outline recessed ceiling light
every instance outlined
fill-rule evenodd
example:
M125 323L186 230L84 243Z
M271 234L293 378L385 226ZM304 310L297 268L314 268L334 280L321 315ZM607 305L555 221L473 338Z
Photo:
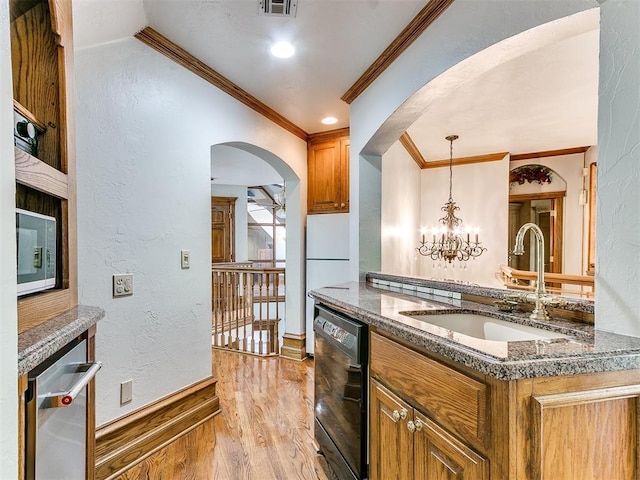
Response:
M295 51L294 47L290 43L286 42L277 42L269 49L272 55L278 58L288 58L294 55Z
M334 124L338 122L337 118L333 117L326 117L322 119L321 122L322 123L326 125L330 125Z

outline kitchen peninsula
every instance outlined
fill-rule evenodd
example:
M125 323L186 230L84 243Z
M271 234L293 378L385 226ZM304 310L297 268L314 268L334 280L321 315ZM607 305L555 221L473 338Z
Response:
M319 303L369 326L369 351L370 479L387 479L393 471L401 472L400 478L571 479L634 478L637 471L640 383L640 339L597 330L593 325L593 303L582 300L571 300L552 312L551 322L534 323L527 313L499 312L492 301L514 292L413 278L369 273L364 283L353 282L316 290L309 294ZM453 313L479 314L520 325L538 327L543 334L530 340L500 341L478 338L429 323L425 316Z

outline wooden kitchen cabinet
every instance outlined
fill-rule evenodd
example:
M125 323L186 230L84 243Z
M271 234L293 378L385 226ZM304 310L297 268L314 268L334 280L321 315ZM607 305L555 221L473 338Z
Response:
M347 213L349 209L349 144L348 129L342 129L331 132L327 132L310 136L308 144L308 214L337 213Z
M640 408L640 370L635 370L509 380L498 380L382 332L370 333L370 479L375 480L397 479L550 480L569 480L636 479L640 468Z
M32 212L56 218L56 288L18 298L18 334L75 307L77 303L76 191L75 143L73 100L73 41L71 0L9 0L10 34L13 84L14 110L35 126L38 132L35 152L15 147L16 207Z
M371 461L370 476L371 480L395 479L399 480L454 479L488 479L485 459L457 440L416 409L395 395L376 380L371 381L371 444L370 457Z

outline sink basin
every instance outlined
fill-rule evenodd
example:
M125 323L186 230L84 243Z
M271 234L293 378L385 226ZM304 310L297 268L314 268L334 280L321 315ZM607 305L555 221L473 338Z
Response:
M549 339L570 338L569 336L559 333L506 321L484 315L469 313L439 314L425 314L418 312L400 312L401 314L453 332L480 339L505 342L514 341L541 340Z

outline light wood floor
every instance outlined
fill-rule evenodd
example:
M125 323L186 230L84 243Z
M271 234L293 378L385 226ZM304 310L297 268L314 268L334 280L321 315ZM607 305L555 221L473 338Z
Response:
M120 476L118 480L329 480L335 479L322 456L317 455L313 443L313 361L297 362L275 358L261 358L213 349L213 373L218 379L217 390L221 403L222 413L190 432Z

